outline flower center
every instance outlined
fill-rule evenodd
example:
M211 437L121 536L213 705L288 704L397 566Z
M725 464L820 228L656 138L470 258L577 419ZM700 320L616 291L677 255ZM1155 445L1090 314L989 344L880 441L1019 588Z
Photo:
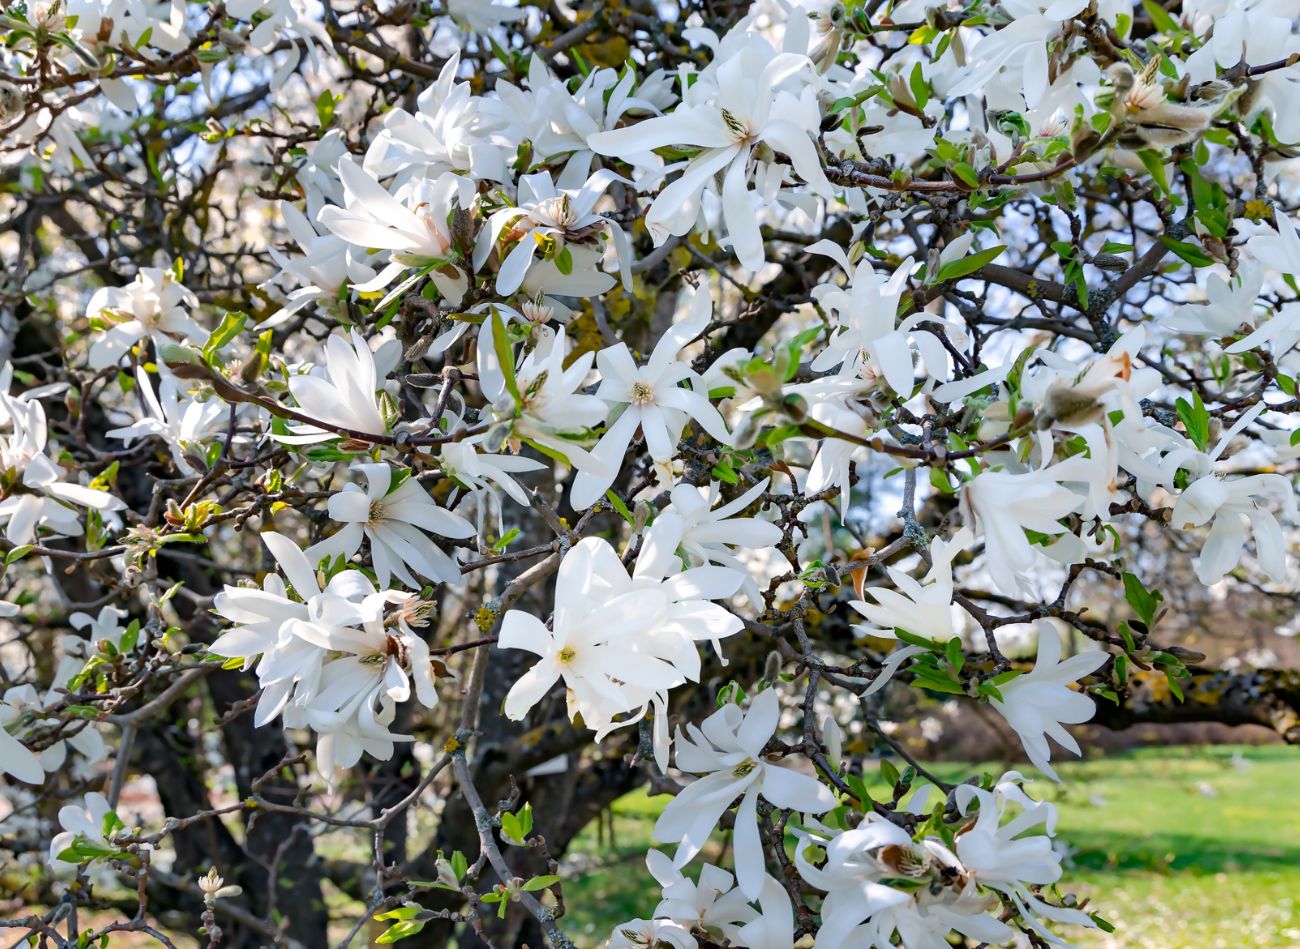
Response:
M386 514L382 502L377 500L370 501L367 526L376 526L386 518Z
M633 383L630 389L630 396L632 404L640 406L645 406L653 403L654 399L654 391L652 386L642 381L638 381Z
M531 216L540 221L551 224L562 229L566 229L575 222L576 218L573 213L571 197L567 194L557 196L545 199L537 203L534 208Z
M753 139L753 133L747 122L743 121L723 107L721 114L723 121L735 139L737 144L743 144Z
M737 765L733 770L733 776L739 778L745 777L752 773L757 767L757 763L752 759L747 759Z
M570 664L576 656L576 650L570 646L565 646L558 654L557 659L561 664L566 665Z

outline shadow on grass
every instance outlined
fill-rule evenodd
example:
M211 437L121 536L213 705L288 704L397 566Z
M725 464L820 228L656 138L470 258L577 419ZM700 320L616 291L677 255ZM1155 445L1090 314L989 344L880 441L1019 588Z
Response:
M1071 859L1076 867L1093 870L1137 870L1160 873L1179 871L1193 874L1281 869L1292 869L1300 864L1300 841L1279 841L1279 846L1272 847L1255 843L1246 846L1206 834L1154 833L1135 839L1132 835L1074 830L1063 836L1072 848Z

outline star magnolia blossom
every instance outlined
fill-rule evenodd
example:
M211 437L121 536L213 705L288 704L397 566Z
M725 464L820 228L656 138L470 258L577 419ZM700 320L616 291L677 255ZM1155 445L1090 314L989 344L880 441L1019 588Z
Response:
M757 803L760 796L774 806L814 814L824 813L836 804L834 795L813 777L766 758L762 752L778 726L780 707L775 690L769 689L755 696L747 712L730 703L709 717L701 726L687 725L688 735L677 729L675 763L680 770L701 775L668 804L656 822L653 834L660 841L680 841L673 864L681 868L699 853L724 813L740 798L735 817L734 843L739 887L748 899L757 899L763 886L765 861L758 828Z
M98 511L112 523L116 512L125 509L125 503L108 492L63 481L59 470L47 454L47 433L45 412L40 402L15 399L0 393L0 404L12 430L8 435L0 434L0 471L21 484L21 489L12 489L0 502L0 523L6 524L5 535L10 544L19 545L33 543L38 529L43 527L61 535L76 536L82 533L81 523L72 505Z
M998 901L980 893L950 849L932 837L914 841L906 831L878 815L868 815L857 828L835 834L813 832L802 834L795 852L795 864L804 881L826 894L821 906L821 925L814 944L815 949L870 949L892 945L896 933L904 946L937 949L949 945L947 937L953 930L978 941L1000 944L1012 938L1013 930L988 913ZM884 881L903 878L921 885L900 889ZM823 848L826 856L820 866L810 857L812 846Z
M736 888L733 874L710 864L701 865L697 882L685 876L664 853L651 849L647 856L647 868L661 886L662 898L654 913L655 918L669 918L693 931L700 930L717 932L734 942L739 938L740 927L757 916L744 894Z
M5 700L0 700L0 773L5 773L30 784L43 784L45 780L45 772L37 756L6 729L18 721L22 712Z
M289 727L310 727L318 733L317 758L319 771L329 780L356 764L363 752L382 760L391 757L396 742L413 740L411 736L391 732L398 706L413 697L425 708L437 704L426 640L411 627L425 625L432 607L409 594L378 591L361 571L342 570L322 589L309 559L290 539L270 531L261 536L299 599L289 598L288 588L278 574L268 575L261 590L227 586L214 600L215 612L236 624L209 647L213 654L243 660L245 669L257 659L256 673L263 690L254 717L259 726L282 714ZM399 606L394 614L385 609L392 604Z
M605 168L594 173L577 191L558 189L549 174L540 173L520 178L518 205L505 207L493 213L480 234L474 253L474 269L481 269L498 243L515 245L505 254L497 273L496 291L504 297L513 294L523 283L539 248L545 247L550 260L563 255L570 242L589 242L602 233L608 234L617 251L625 289L630 290L630 249L624 231L593 210L612 181L625 181ZM614 285L611 277L608 284L593 292L600 293ZM569 250L570 268L573 257Z
M302 413L316 420L348 430L366 434L386 434L389 425L377 395L379 384L374 355L366 341L356 329L350 331L351 346L343 335L334 334L325 342L326 359L324 375L292 375L287 383ZM310 444L339 437L339 432L306 423L296 423L289 426L290 434L274 434L275 439L288 444Z
M87 307L87 315L93 325L103 324L107 331L97 334L89 353L90 369L99 370L118 364L135 344L146 337L152 337L156 343L179 340L202 343L207 333L188 315L188 308L198 308L198 298L179 282L171 271L154 268L142 268L132 283L122 288L103 287L92 296Z
M48 856L48 862L52 868L68 870L76 867L80 860L63 860L61 855L76 843L81 842L110 852L116 849L110 840L115 828L122 828L105 796L97 792L89 792L84 797L85 806L67 805L59 809L58 818L62 831L51 839Z
M188 475L199 473L191 458L197 461L203 457L204 445L225 432L230 409L217 399L202 401L185 396L181 382L171 375L161 378L157 393L144 367L138 367L136 376L138 388L148 415L131 424L105 432L107 437L122 439L127 447L140 438L156 436L166 442L179 470Z
M782 530L775 524L760 518L734 516L750 507L768 489L769 479L763 479L746 492L719 507L713 507L720 495L720 485L713 481L707 490L681 483L671 492L671 504L664 512L673 512L681 518L681 550L696 564L716 564L744 573L743 590L756 607L762 603L757 584L732 551L738 548L752 552L771 548L782 539Z
M741 264L754 271L765 263L759 225L750 191L751 159L762 145L789 157L796 173L816 192L827 196L831 190L811 138L817 129L808 122L817 110L780 86L812 80L812 62L804 55L776 52L763 40L755 36L730 57L716 64L714 74L702 78L687 90L685 102L671 113L612 131L593 134L587 142L596 153L625 158L666 146L699 148L679 177L657 195L644 220L657 245L669 236L686 234L698 218L700 195L716 176L722 175L721 198L729 239Z
M1090 720L1095 712L1095 702L1090 696L1070 688L1076 681L1093 672L1106 662L1109 654L1099 650L1085 650L1061 662L1061 638L1049 620L1038 624L1038 650L1033 669L1000 686L1001 699L992 699L991 704L1017 733L1031 761L1053 780L1060 780L1050 763L1051 752L1047 740L1048 736L1076 755L1081 753L1078 743L1061 725L1079 724Z
M425 535L425 531L447 538L457 539L475 536L475 527L463 518L437 505L417 480L405 476L394 486L394 469L387 464L357 464L351 469L365 476L367 486L364 490L352 481L328 499L327 508L330 518L344 525L340 530L306 550L305 554L311 563L341 555L347 561L359 550L363 537L369 542L372 561L380 588L386 588L394 576L413 589L423 586L412 574L412 570L428 580L453 583L461 577L456 561Z
M863 600L852 601L848 604L871 623L856 628L879 638L893 639L898 628L943 644L956 634L952 613L953 591L952 561L971 541L972 533L964 528L949 541L937 539L931 545L931 568L919 582L903 571L891 566L885 567L894 589L885 586L865 588L864 593L875 602Z
M592 452L593 459L604 468L615 471L638 429L642 432L648 452L656 462L665 463L672 459L678 439L687 421L692 418L714 438L727 445L731 439L723 420L708 399L702 381L689 364L677 360L680 350L705 329L712 313L712 301L707 284L694 291L687 319L671 327L659 340L644 367L637 365L625 343L601 350L596 356L602 379L595 395L607 402L613 411L623 409ZM614 481L588 471L578 471L569 501L578 509L585 509L597 501ZM679 383L690 380L695 388L684 388Z
M579 354L570 361L565 331L562 326L550 342L543 340L523 358L516 370L516 388L520 394L518 406L506 388L504 375L495 364L495 357L485 357L486 348L479 345L480 374L497 418L510 420L513 435L567 461L580 471L610 484L617 473L616 459L598 459L575 442L579 440L589 441L588 432L606 421L610 408L604 399L580 391L586 384L596 356L590 352Z
M1012 595L1023 592L1034 593L1026 574L1040 559L1024 534L1027 529L1050 535L1062 534L1067 529L1059 520L1081 507L1085 499L1062 485L1066 480L1088 482L1095 463L1081 455L1039 469L1020 473L986 470L966 485L961 502L969 525L978 524L985 543L987 569L997 589Z
M1076 909L1051 905L1034 895L1030 887L1051 886L1062 878L1061 855L1052 845L1057 816L1055 806L1031 799L1020 786L1021 775L1009 771L1001 777L991 791L965 784L955 789L954 800L962 815L976 814L975 820L957 835L955 846L956 855L972 879L979 884L1006 894L1041 936L1055 943L1056 938L1043 924L1040 917L1072 925L1092 928L1096 925L1088 914Z
M1228 479L1209 474L1193 482L1179 497L1171 514L1171 522L1182 529L1198 527L1213 519L1213 523L1201 549L1196 568L1198 579L1207 586L1216 583L1239 564L1247 539L1245 524L1249 523L1253 533L1258 561L1266 573L1278 584L1288 582L1286 541L1276 515L1260 505L1257 499L1271 495L1280 499L1287 522L1294 524L1300 521L1300 516L1291 482L1278 474L1264 474Z
M497 647L528 650L542 658L509 691L503 707L508 718L521 719L562 679L566 688L570 715L581 714L584 723L600 735L637 719L656 695L698 676L700 665L695 639L719 639L738 631L741 621L706 600L733 595L741 579L731 571L710 567L694 568L664 579L664 559L676 546L647 544L632 576L606 541L590 537L575 545L563 559L556 577L555 614L550 629L533 615L512 609L503 619Z
M391 251L391 262L372 279L355 286L359 292L372 292L387 288L398 275L412 266L425 271L449 305L459 304L467 287L467 277L453 257L451 219L457 208L465 208L473 199L472 184L466 179L447 172L435 180L419 179L403 187L396 196L387 191L349 158L340 159L338 172L344 188L345 207L327 206L319 212L319 223L356 247ZM406 280L394 293L406 288L411 282Z

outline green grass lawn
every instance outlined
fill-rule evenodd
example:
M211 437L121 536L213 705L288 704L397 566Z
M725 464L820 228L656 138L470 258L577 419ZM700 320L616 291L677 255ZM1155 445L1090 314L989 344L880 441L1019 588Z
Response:
M1300 947L1300 750L1280 746L1146 749L1101 761L1066 763L1059 768L1064 785L1036 779L1029 787L1031 794L1058 802L1061 818L1057 834L1073 848L1066 879L1079 894L1093 897L1092 908L1116 924L1116 934L1062 933L1078 946L1166 949L1248 949L1252 947ZM649 798L639 791L618 801L609 820L588 828L573 847L575 865L566 875L565 893L571 910L565 927L586 947L600 946L614 923L650 913L657 901L657 886L642 864L655 817L667 798ZM950 765L934 769L943 776L970 775L970 769Z

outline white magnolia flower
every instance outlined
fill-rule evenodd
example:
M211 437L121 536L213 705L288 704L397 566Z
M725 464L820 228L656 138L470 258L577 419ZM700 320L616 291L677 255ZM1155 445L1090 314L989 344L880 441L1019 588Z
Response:
M427 643L412 627L425 625L433 605L401 592L377 592L367 577L358 570L341 570L322 590L309 558L288 538L269 531L261 536L297 595L295 600L279 574L268 575L261 590L228 586L213 600L216 612L236 624L209 647L214 655L243 659L245 668L257 658L257 674L262 690L254 720L259 727L282 713L287 727L310 727L318 733L317 758L319 772L331 782L339 771L355 764L364 752L384 761L392 755L396 743L413 739L390 731L398 706L414 697L425 708L437 705ZM385 608L396 604L396 613Z
M339 333L331 335L325 345L325 367L323 375L307 374L291 376L287 384L302 413L316 420L348 430L368 434L385 434L389 424L376 393L380 386L374 352L356 329L350 329L351 346ZM338 432L306 423L295 423L289 426L291 434L272 434L277 440L290 444L309 444L339 437Z
M43 784L45 780L45 772L38 757L6 729L19 719L21 710L8 702L7 697L0 700L0 773L4 773L30 784Z
M1255 540L1256 554L1261 567L1276 583L1286 583L1289 578L1287 567L1287 544L1277 517L1259 504L1259 498L1274 495L1280 499L1286 519L1292 524L1300 522L1300 515L1291 481L1279 474L1259 474L1229 480L1210 473L1196 480L1179 496L1171 515L1171 525L1185 530L1200 526L1213 519L1213 523L1200 552L1196 568L1198 579L1207 586L1216 583L1239 564L1247 539L1245 523L1249 523Z
M60 809L58 819L63 830L51 840L48 855L48 863L54 870L66 870L76 867L82 860L62 860L61 855L75 844L80 843L106 851L113 851L117 849L111 842L113 834L123 826L103 794L91 792L84 796L85 807L67 805Z
M875 949L893 944L896 933L903 946L936 949L949 945L947 938L953 930L978 941L1000 944L1012 938L1013 931L988 912L997 908L997 900L980 893L954 853L938 840L926 838L916 841L900 827L872 813L857 828L839 833L803 831L795 850L795 864L804 880L827 894L821 906L821 925L814 944L817 949ZM819 864L812 859L813 846L823 848L826 858ZM920 886L896 887L884 881L911 880Z
M1276 231L1264 229L1246 242L1246 252L1261 264L1279 273L1296 275L1300 273L1300 237L1294 224L1287 215L1280 213L1276 215Z
M739 927L736 944L751 949L793 949L794 913L789 894L779 880L765 873L758 897L761 911L757 917Z
M546 465L535 459L514 455L492 453L482 450L484 437L445 443L440 450L440 464L444 473L479 496L497 498L497 488L510 496L515 502L526 507L530 503L527 491L515 479L514 475L546 469Z
M603 461L596 459L576 442L590 442L589 432L606 420L610 410L606 400L579 391L585 386L596 356L591 352L582 353L566 365L568 353L565 331L562 326L550 342L544 338L526 355L516 370L516 387L521 398L517 407L506 387L504 375L496 363L489 338L485 347L481 338L478 353L481 382L498 419L513 419L511 430L515 437L533 444L550 455L561 457L580 470L596 476L607 476L611 484L617 472L617 460Z
M567 256L569 272L575 269L574 245L591 244L600 234L607 234L616 248L625 289L631 290L630 246L623 230L593 209L612 182L624 180L606 168L593 173L578 190L559 189L548 173L543 172L522 176L519 181L517 203L494 212L480 232L473 255L474 270L481 269L495 248L504 254L497 272L496 289L501 296L509 296L522 286L539 250L559 268L558 260ZM601 274L600 286L592 294L603 293L614 285L614 278ZM553 289L541 288L541 292L564 292L563 286ZM504 248L513 243L508 253Z
M523 139L501 134L512 118L499 101L473 95L469 82L456 83L460 60L458 51L448 59L435 82L418 95L415 115L399 107L385 113L382 128L373 140L365 156L364 170L378 180L397 175L400 182L413 176L435 179L447 172L465 174L475 180L505 182L513 179L506 162L514 160L517 143ZM479 8L484 4L469 0Z
M157 394L147 371L141 365L136 372L138 390L147 414L132 424L110 430L105 433L107 437L121 439L127 448L139 438L157 436L166 442L179 471L187 477L199 473L194 463L203 460L205 445L223 434L226 429L230 407L217 398L201 401L187 395L182 382L170 374L161 378Z
M391 262L372 279L354 286L359 292L373 292L386 288L407 268L419 268L415 277L427 274L448 305L455 306L460 302L469 284L453 247L452 218L457 209L468 209L474 195L472 181L449 172L435 179L413 179L393 196L348 156L339 161L338 172L344 188L345 206L330 205L321 209L317 218L326 229L359 248L391 251ZM414 278L408 278L393 293L404 290Z
M657 246L671 235L686 235L699 217L701 193L720 174L722 208L730 242L742 266L755 271L766 261L751 189L751 160L762 147L789 157L795 171L817 194L829 195L832 191L813 143L821 113L809 84L815 82L815 67L805 54L777 53L763 38L754 35L686 90L684 102L671 113L591 136L587 142L596 153L626 158L666 146L700 149L675 181L660 191L644 220ZM771 162L759 159L760 177L772 176ZM787 82L804 87L802 97L781 88Z
M89 352L90 369L100 370L117 364L142 338L151 337L157 344L179 341L202 343L208 334L189 316L188 308L198 308L198 298L178 281L172 271L155 268L141 268L132 283L120 288L103 287L95 292L88 303L87 314L96 333Z
M98 511L109 523L117 523L116 512L125 509L125 502L105 491L63 481L61 472L46 452L47 430L44 408L39 401L19 399L0 393L1 416L7 417L13 432L7 435L0 434L0 472L8 472L14 484L0 503L0 523L6 524L5 537L14 545L33 543L38 529L42 527L63 536L79 536L82 532L81 523L72 505Z
M262 53L271 53L279 44L288 49L287 55L280 58L272 77L271 87L278 90L294 72L305 48L313 69L319 69L321 49L331 49L331 40L323 22L320 4L314 0L227 0L227 12L232 16L256 22L248 37L249 49Z
M459 25L472 32L486 33L503 24L515 22L526 18L527 12L523 8L506 6L491 0L448 0L446 8L448 15Z
M687 677L673 662L682 661L684 650L680 640L665 629L674 602L662 583L635 584L606 540L586 537L566 554L557 573L554 617L551 630L533 615L511 609L503 618L497 647L528 650L542 658L510 688L503 707L508 718L519 720L546 695L557 681L564 680L571 716L580 712L585 724L601 733L628 721L614 722L615 715L642 711L650 696L681 684ZM699 661L691 640L687 640L697 670Z
M867 619L869 624L856 627L860 631L880 638L894 639L896 627L943 644L956 635L952 606L953 592L952 561L973 539L972 533L963 527L948 542L936 537L931 546L931 568L919 582L907 573L889 565L885 570L895 587L867 587L863 593L876 602L851 601L850 606Z
M1097 464L1081 454L1052 465L1021 473L998 470L985 470L964 487L961 502L968 527L977 528L984 540L986 567L996 587L1008 595L1034 591L1026 575L1041 556L1025 535L1026 529L1049 535L1063 534L1067 529L1059 520L1083 506L1085 497L1063 486L1064 481L1090 482L1090 472Z
M120 646L121 638L126 631L121 622L129 616L128 611L110 604L103 606L95 616L82 612L74 612L69 617L69 622L73 627L89 634L92 653L101 640L110 643L116 648Z
M300 548L289 538L270 530L259 535L279 567L280 573L268 573L261 588L228 585L214 598L214 612L235 624L208 647L212 654L231 659L242 659L245 670L257 659L257 674L263 689L253 720L260 727L281 713L292 696L308 702L317 686L326 655L318 643L326 634L317 633L312 626L336 626L363 622L359 604L376 591L362 572L347 569L336 574L322 591L315 568ZM296 598L290 597L290 585Z
M594 154L587 144L591 135L614 128L623 116L630 113L657 114L675 102L675 75L658 69L637 82L636 70L592 69L576 88L553 75L540 55L531 58L525 90L499 80L495 89L508 124L503 133L510 142L530 141L535 165L545 165L564 157L566 163L556 182L562 188L578 187L590 172ZM643 191L662 182L663 160L648 151L632 157L638 167L646 169L638 177L637 189Z
M1264 269L1244 261L1235 276L1227 281L1215 273L1207 276L1205 290L1207 302L1200 304L1185 304L1173 310L1163 322L1178 332L1221 337L1235 334L1244 326L1253 327L1257 318L1257 302L1264 279Z
M606 944L606 949L697 949L698 943L685 927L669 919L634 919L615 926Z
M867 457L867 448L848 439L828 436L817 442L816 454L802 479L801 492L812 496L835 487L839 488L841 517L847 513L853 480L854 467ZM813 402L808 415L815 421L836 431L861 440L870 434L868 423L860 413L848 408L839 399Z
M29 736L35 730L47 727L58 737L37 754L39 762L45 773L56 773L66 770L69 748L78 752L79 760L66 772L78 780L89 779L96 773L93 766L107 758L108 750L102 734L94 724L68 732L58 728L61 719L47 714L48 710L59 706L65 701L65 693L56 690L63 688L85 667L85 655L77 649L85 643L75 637L60 637L60 645L65 651L56 668L49 688L43 698L32 684L14 686L4 691L3 702L18 714L27 713L29 717L25 730Z
M574 482L570 500L576 509L585 509L597 501L611 485L621 460L638 429L642 432L650 455L658 464L670 461L687 420L694 419L710 436L727 445L732 440L724 421L709 400L702 381L689 364L678 360L679 351L707 327L712 311L712 301L707 282L695 290L687 319L670 327L659 340L645 365L638 366L624 342L600 351L596 356L602 379L595 395L609 403L613 411L623 408L617 419L609 426L591 456L611 474L606 476L580 470ZM685 388L679 383L690 380L694 388Z
M391 757L397 742L413 741L413 736L390 732L397 706L414 697L426 709L438 704L426 641L411 628L411 619L424 626L431 604L423 604L412 594L388 592L368 595L360 605L360 623L340 627L316 623L294 626L295 635L311 637L312 644L330 653L343 653L322 667L318 687L307 700L293 702L285 711L286 726L308 725L318 733L317 755L319 772L331 781L336 774L355 765L364 752L382 761ZM385 622L384 603L400 603L396 626Z
M1061 858L1052 841L1057 815L1053 804L1032 800L1020 786L1021 775L1008 771L990 791L967 784L960 785L954 792L955 802L962 815L969 815L978 802L977 818L956 835L955 851L965 869L976 883L1005 893L1020 910L1022 917L1053 943L1057 939L1043 927L1039 916L1072 925L1096 927L1090 916L1080 910L1050 905L1033 894L1030 887L1051 886L1062 877Z
M670 504L664 512L673 512L681 517L682 529L680 548L695 564L715 564L736 570L744 574L743 590L755 607L762 604L756 581L732 552L735 547L751 552L771 548L782 539L782 530L775 524L762 518L734 516L750 507L767 489L770 480L765 478L735 499L715 508L720 495L720 485L715 481L706 489L683 483L673 488Z
M654 912L654 918L669 918L692 931L700 930L717 932L741 946L748 943L738 941L740 927L757 916L744 894L736 888L733 874L710 864L702 864L697 882L686 877L662 851L651 849L647 856L647 867L661 886L662 897Z
M899 265L891 275L876 272L870 257L865 257L854 267L841 247L828 239L810 245L807 251L833 257L850 277L849 285L842 288L830 283L822 283L813 289L813 297L826 310L836 315L838 324L826 345L811 363L814 371L826 371L846 363L845 373L881 376L900 397L909 398L915 385L913 359L908 337L917 323L934 317L923 310L897 324L897 310L913 265L910 259ZM915 340L931 354L927 366L947 370L941 343L930 333L915 331Z
M332 233L321 233L302 212L292 205L282 202L281 209L289 233L302 251L302 256L292 258L273 247L266 249L281 272L263 284L282 283L297 284L288 294L283 307L266 320L258 324L259 331L282 325L301 309L313 305L334 309L345 286L366 284L377 277L375 271L363 261L367 253Z
M1046 620L1038 624L1038 651L1033 670L999 686L1002 700L991 699L990 703L1017 733L1031 761L1053 780L1060 780L1050 764L1051 749L1046 738L1050 737L1063 747L1077 755L1081 753L1078 743L1061 725L1084 723L1091 719L1095 711L1095 702L1089 695L1069 688L1075 682L1099 668L1108 658L1107 652L1087 649L1061 662L1061 641L1055 626Z
M369 541L371 558L380 587L387 588L391 577L396 577L408 586L417 589L423 584L412 575L412 570L428 580L449 583L459 580L460 570L456 560L435 544L424 532L454 539L474 536L475 527L463 518L437 505L416 478L405 477L394 488L392 467L385 463L352 465L366 478L367 486L364 490L355 483L350 483L329 498L327 508L330 518L345 525L334 534L307 549L305 553L310 563L339 556L348 561L360 548L363 538Z
M747 713L730 703L710 716L700 727L688 723L689 738L677 729L675 763L680 770L704 776L684 788L666 807L654 825L654 838L664 841L680 841L673 864L681 868L699 853L724 813L740 798L735 818L734 845L739 888L749 899L756 899L763 885L765 861L758 826L757 803L760 796L776 807L820 815L835 805L835 795L815 778L765 757L763 751L779 723L780 707L775 690L768 689L754 697Z

